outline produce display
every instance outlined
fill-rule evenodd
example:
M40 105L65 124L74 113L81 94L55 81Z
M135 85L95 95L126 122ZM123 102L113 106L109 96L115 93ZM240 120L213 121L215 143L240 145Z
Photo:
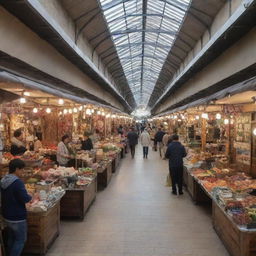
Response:
M44 190L40 190L40 191L33 194L33 198L26 206L28 211L37 212L42 212L46 211L52 207L64 196L65 192L65 191L62 187L58 186L59 187L53 187L48 191ZM28 191L31 193L32 190L31 185L27 187Z
M236 172L232 169L226 168L221 169L216 167L211 169L195 168L190 168L191 175L195 177L197 181L223 209L232 220L236 224L241 227L246 228L256 228L256 196L252 195L256 188L256 179L252 179L251 177L246 174L242 172ZM197 164L195 162L194 166Z

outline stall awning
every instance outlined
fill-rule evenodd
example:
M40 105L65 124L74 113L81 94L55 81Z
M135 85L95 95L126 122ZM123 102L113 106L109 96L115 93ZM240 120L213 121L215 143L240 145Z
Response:
M208 96L189 103L180 107L176 108L170 109L164 113L161 113L161 115L172 113L185 110L189 108L190 108L202 105L206 105L210 103L211 101L215 101L224 98L228 95L232 96L233 95L247 91L254 91L255 89L255 97L256 95L256 76L242 82L236 84L232 86L217 92L213 94Z
M5 103L10 102L19 98L19 96L10 92L2 90L1 88L0 90L0 104L1 104Z

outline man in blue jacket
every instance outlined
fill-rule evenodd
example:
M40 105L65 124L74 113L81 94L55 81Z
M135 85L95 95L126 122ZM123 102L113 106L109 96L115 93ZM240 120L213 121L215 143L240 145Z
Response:
M1 181L1 190L2 210L2 214L5 220L7 226L8 234L8 256L19 256L23 249L27 236L27 213L25 204L29 202L32 198L27 192L24 184L20 178L26 163L19 159L15 159L9 162L9 174L3 177Z
M177 191L176 184L178 185L179 193L181 196L183 193L182 189L183 177L183 159L186 155L186 151L184 146L179 142L179 138L177 134L172 136L172 141L168 146L165 156L165 158L169 159L169 169L170 175L172 179L172 193L176 195L177 195Z

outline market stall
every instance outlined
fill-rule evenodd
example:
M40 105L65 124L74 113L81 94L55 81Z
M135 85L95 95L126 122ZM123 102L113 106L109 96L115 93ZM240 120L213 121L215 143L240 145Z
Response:
M255 162L256 156L256 117L255 113L256 109L255 105L256 99L254 91L245 91L234 95L226 94L225 98L216 99L205 105L190 108L183 111L171 113L167 115L156 118L151 122L168 124L168 129L180 135L181 142L186 146L188 154L184 162L184 182L193 201L198 204L207 204L212 206L213 226L232 256L251 256L256 255L256 249L255 245L256 239L256 178L256 166Z

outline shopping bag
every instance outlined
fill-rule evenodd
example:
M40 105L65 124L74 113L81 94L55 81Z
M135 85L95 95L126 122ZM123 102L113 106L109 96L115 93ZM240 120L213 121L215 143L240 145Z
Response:
M168 174L166 178L166 185L164 186L168 187L171 187L172 186L172 182L170 174Z

